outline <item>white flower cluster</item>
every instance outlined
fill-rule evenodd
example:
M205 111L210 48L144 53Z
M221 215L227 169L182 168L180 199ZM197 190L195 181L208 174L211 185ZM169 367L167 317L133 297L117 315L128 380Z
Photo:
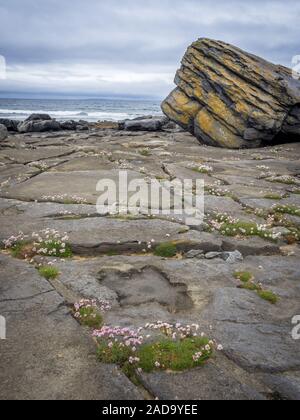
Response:
M22 232L3 241L5 248L8 249L12 248L20 243L28 244L32 245L31 252L36 255L59 257L64 255L66 252L67 242L69 239L67 233L62 234L58 231L54 229L45 229L38 232L34 232L30 235L27 235Z
M87 199L81 197L76 195L72 195L70 196L67 194L62 194L58 195L57 193L57 195L47 196L45 195L41 197L42 202L43 201L54 202L59 202L79 204L87 204Z

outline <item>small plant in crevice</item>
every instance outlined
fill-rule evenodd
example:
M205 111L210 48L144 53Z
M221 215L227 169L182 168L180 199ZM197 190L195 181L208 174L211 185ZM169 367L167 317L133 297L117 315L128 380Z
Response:
M192 169L193 171L201 174L209 174L213 173L213 168L211 166L204 164L201 165L196 167L193 167Z
M283 195L275 193L268 193L264 195L265 200L266 199L275 200L282 200L284 198Z
M282 234L275 233L270 230L267 224L258 224L254 222L247 222L232 218L226 214L222 214L214 214L208 221L212 231L217 231L224 236L235 237L242 237L257 236L267 240L276 241Z
M60 194L56 194L58 195L48 196L42 196L41 199L42 202L57 202L62 203L67 205L76 204L88 204L88 200L84 198L76 195Z
M72 257L72 251L70 246L68 243L69 238L66 233L62 234L58 231L53 229L45 229L38 232L34 232L30 235L26 235L22 232L15 236L12 236L4 241L5 248L10 250L13 256L17 258L26 260L31 259L35 256L64 258L68 258Z
M275 175L265 179L268 181L274 183L280 183L288 185L297 185L297 180L293 176L287 175L283 175L275 176Z
M84 299L74 304L74 317L83 325L92 328L101 328L103 324L103 313L111 309L110 303L106 301L93 299L94 300Z
M154 255L159 257L168 258L172 258L176 256L177 254L177 245L171 242L167 242L159 245L154 249Z
M269 302L272 304L276 304L278 302L278 298L276 294L270 291L264 290L258 290L257 292L260 297L264 300L268 301Z
M226 197L231 198L235 200L237 200L237 199L231 191L225 188L222 188L210 186L206 186L205 188L205 192L210 195L212 195L218 197Z
M298 206L290 205L274 205L272 209L274 212L282 214L286 214L300 217L300 208L296 207Z
M36 162L31 162L27 165L30 167L36 168L40 170L42 172L48 171L49 167L46 162L40 161L34 161Z
M235 272L234 275L234 277L244 283L247 283L251 281L255 277L249 272Z
M47 266L43 266L38 269L39 274L43 277L48 280L51 280L57 278L60 272L59 273L59 269L53 266L49 266L49 265Z
M146 157L151 156L151 152L150 149L143 149L139 151L140 155Z
M235 271L234 276L236 279L241 281L241 283L238 287L241 289L252 291L256 292L259 297L271 303L271 304L275 304L278 302L278 298L276 294L271 291L265 290L264 290L262 285L255 282L255 277L249 272L236 272Z
M199 333L199 325L185 326L180 324L174 325L168 323L158 322L154 324L148 324L143 328L136 330L130 328L112 327L105 326L98 330L94 331L93 336L98 340L98 355L99 359L102 363L117 364L129 378L134 381L138 381L136 374L143 372L150 372L162 370L181 371L201 366L207 360L211 357L216 349L220 351L223 350L222 346L217 344L214 340L207 338L205 333ZM155 332L155 335L147 334L147 330ZM162 338L158 338L156 334L162 334Z
M300 229L297 227L293 227L289 226L290 233L284 235L284 238L287 243L291 245L297 243L300 239Z

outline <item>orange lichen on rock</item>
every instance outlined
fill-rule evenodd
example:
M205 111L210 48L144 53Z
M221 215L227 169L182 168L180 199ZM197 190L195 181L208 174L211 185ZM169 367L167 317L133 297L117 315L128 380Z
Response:
M223 42L206 39L200 39L189 47L182 61L182 67L176 72L175 82L177 87L162 104L162 110L170 119L197 136L200 141L212 145L231 148L254 147L266 144L271 144L281 135L287 140L300 140L300 83L292 78L291 70L275 65Z

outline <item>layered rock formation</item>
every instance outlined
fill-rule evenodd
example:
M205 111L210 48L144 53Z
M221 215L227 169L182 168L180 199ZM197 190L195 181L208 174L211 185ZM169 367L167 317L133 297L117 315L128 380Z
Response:
M281 66L275 65L223 42L206 39L200 39L189 47L182 61L181 69L177 72L175 80L177 87L162 104L162 110L169 118L192 133L202 142L210 145L229 148L257 147L266 144L273 144L279 141L292 141L300 139L300 82L293 79L291 70Z

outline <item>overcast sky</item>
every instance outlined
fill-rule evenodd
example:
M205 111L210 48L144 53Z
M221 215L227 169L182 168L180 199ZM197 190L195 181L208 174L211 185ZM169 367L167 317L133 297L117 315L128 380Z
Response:
M20 97L29 94L103 96L137 96L162 98L172 89L175 72L187 47L200 36L227 41L272 61L291 67L292 56L300 54L300 0L213 0L16 0L0 0L0 54L5 57L7 64L7 80L0 80L1 97L16 94Z

